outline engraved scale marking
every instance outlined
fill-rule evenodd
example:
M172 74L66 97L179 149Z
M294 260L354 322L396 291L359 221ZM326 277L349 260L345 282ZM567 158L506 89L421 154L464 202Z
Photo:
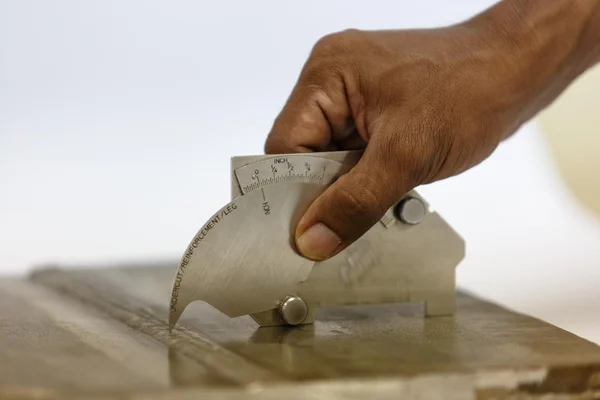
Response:
M257 161L236 169L235 174L243 194L247 194L255 190L261 189L275 184L286 183L303 183L323 185L329 185L335 181L340 175L348 171L349 167L341 163L336 161L308 155L290 155L284 157L276 156Z

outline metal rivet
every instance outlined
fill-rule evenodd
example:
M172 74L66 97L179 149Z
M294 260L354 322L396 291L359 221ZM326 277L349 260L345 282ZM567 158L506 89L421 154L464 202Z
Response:
M407 224L416 225L423 221L427 213L427 209L425 203L417 198L413 197L409 197L398 204L395 210L395 214L398 219Z
M281 304L279 308L279 312L281 317L287 324L292 325L297 325L303 322L307 318L308 314L308 306L302 299L298 297L290 296L285 299Z

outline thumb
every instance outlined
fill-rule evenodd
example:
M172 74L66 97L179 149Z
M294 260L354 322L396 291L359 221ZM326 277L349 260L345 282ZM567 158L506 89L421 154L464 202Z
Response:
M400 174L396 173L397 167L386 162L384 154L372 140L367 147L363 155L355 167L336 181L320 196L313 202L297 225L296 234L296 245L300 253L305 257L312 260L319 261L332 257L343 250L368 231L403 194L409 190L408 185L402 183Z

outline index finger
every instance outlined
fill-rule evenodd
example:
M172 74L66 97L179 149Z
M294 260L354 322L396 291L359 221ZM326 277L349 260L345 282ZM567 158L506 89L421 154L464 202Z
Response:
M266 154L281 153L312 152L337 150L333 135L346 131L350 115L350 111L346 97L343 79L338 75L327 69L317 69L305 67L303 74L294 88L283 109L276 119L268 136L265 145Z

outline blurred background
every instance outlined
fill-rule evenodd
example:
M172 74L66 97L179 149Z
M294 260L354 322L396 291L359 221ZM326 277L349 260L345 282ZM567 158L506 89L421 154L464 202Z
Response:
M235 155L262 154L265 136L288 95L314 42L327 33L352 27L366 29L433 27L460 21L490 6L494 1L397 0L284 2L278 1L156 1L0 0L0 274L21 275L41 265L56 264L72 267L107 265L113 263L178 259L200 225L229 199L229 158ZM596 108L600 101L600 74L596 68L581 78L549 109L527 125L480 166L457 177L418 189L467 241L467 257L458 269L459 286L487 299L551 322L600 344L600 217L600 118Z

